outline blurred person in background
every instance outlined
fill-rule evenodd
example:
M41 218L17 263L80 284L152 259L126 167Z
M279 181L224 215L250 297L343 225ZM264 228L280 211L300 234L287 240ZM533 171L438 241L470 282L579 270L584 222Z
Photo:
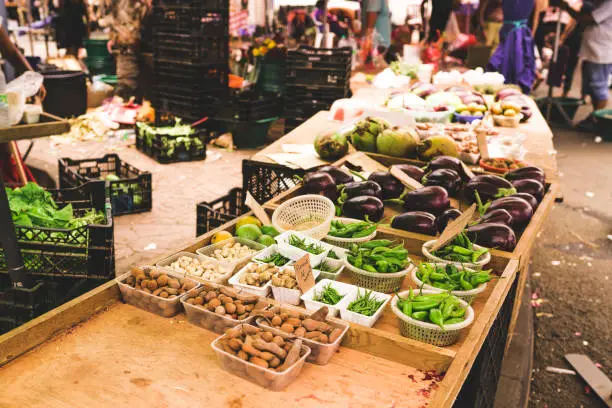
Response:
M113 0L111 9L110 19L104 23L110 28L110 40L108 44L109 51L115 54L117 70L117 85L114 93L127 101L131 96L139 100L144 92L141 82L141 67L146 66L142 52L147 51L148 39L143 34L151 32L146 28L147 18L151 8L151 0Z
M56 11L57 15L54 21L55 25L58 48L66 48L66 55L70 55L78 58L79 49L83 47L83 41L89 36L88 25L88 9L85 0L59 0Z
M427 37L427 42L432 43L438 41L443 34L448 23L453 7L453 0L432 0L432 9L429 24L429 33Z
M384 55L386 61L389 62L397 58L396 56L388 51L391 44L391 15L389 7L389 0L363 0L362 5L362 10L364 17L362 52L367 56L369 56L374 46L377 45L377 51L380 55Z
M583 32L579 55L582 60L582 93L591 97L594 110L604 109L608 106L609 94L609 80L612 73L612 0L600 0L593 3L595 7L591 10L584 6L578 11L574 9L566 2L561 2L561 8L567 11L577 22L585 27ZM581 129L587 131L595 131L595 117L591 114L577 126Z
M329 32L333 33L338 39L344 36L345 38L349 32L349 28L348 24L344 21L340 20L337 16L326 9L324 0L319 0L316 4L315 9L312 15L313 19L317 25L319 32L322 33L324 32L324 28L323 24L324 18L324 9L326 10L327 18L327 23L329 26Z
M503 15L502 2L501 0L482 0L479 5L478 13L480 26L485 45L490 46L492 50L496 49L499 42L499 34L502 27L504 19Z

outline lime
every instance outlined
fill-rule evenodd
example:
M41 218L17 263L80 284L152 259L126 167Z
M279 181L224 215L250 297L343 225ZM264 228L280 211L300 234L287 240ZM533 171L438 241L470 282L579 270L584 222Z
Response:
M232 236L228 231L220 231L216 233L215 233L212 238L211 241L212 244L214 244L233 237Z
M239 219L236 225L236 228L239 228L244 225L254 225L258 227L259 228L262 224L256 217L252 216L246 216Z
M257 240L257 242L261 244L266 246L270 246L276 243L273 237L269 235L265 234L262 234Z
M263 225L261 228L262 233L269 236L274 237L278 236L280 234L276 229L274 226L268 225Z
M236 236L238 237L255 241L262 235L262 233L258 226L253 224L247 224L241 226L236 229Z

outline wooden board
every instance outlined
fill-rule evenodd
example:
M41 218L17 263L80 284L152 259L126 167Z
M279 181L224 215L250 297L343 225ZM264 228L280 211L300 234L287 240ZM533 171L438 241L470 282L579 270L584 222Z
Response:
M48 113L43 112L40 117L40 122L33 124L24 124L12 126L8 128L0 129L0 143L19 140L36 138L65 133L70 131L70 125L68 121Z

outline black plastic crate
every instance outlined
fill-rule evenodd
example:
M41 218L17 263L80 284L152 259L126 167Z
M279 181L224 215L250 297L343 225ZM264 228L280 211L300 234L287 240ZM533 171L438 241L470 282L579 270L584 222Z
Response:
M202 9L211 10L224 10L229 11L229 0L154 0L153 3L154 6L180 6L198 7Z
M199 129L191 135L187 136L176 136L155 134L151 134L137 123L136 126L136 146L138 150L142 152L163 164L178 162L204 160L206 157L206 144L210 136L210 132L204 129Z
M192 37L186 40L182 40L175 36L171 37L155 37L153 44L153 52L155 61L164 61L172 63L205 64L227 64L229 57L228 37L205 37L207 38Z
M331 107L333 102L318 101L314 100L306 101L294 101L292 104L289 100L285 100L284 117L289 118L297 118L310 117L322 110L329 110Z
M264 163L245 159L242 163L243 183L243 190L250 192L253 197L260 203L264 203L275 197L279 194L290 189L299 184L300 180L297 176L303 177L306 171L302 169L292 169L285 166L271 163Z
M216 92L217 88L227 88L229 80L229 69L227 64L188 64L173 62L154 60L154 71L155 75L154 88L162 84L173 89L182 90L196 90L212 92Z
M340 87L344 87L349 83L351 74L350 65L348 69L336 69L314 68L293 68L288 66L285 71L285 81L287 85L318 85Z
M273 93L262 93L251 91L245 91L247 92L235 93L230 94L228 100L222 104L217 117L221 119L245 122L279 116L282 109L282 99L279 94Z
M11 318L4 318L0 317L0 335L1 335L8 332L12 330L18 326L17 322L13 319Z
M9 285L0 285L0 318L6 318L11 319L17 324L22 324L45 312L44 282L37 282L33 288L14 288Z
M72 205L74 212L77 216L92 208L105 213L105 223L98 225L91 224L72 229L64 229L37 227L16 226L15 230L26 271L35 277L48 276L57 276L99 279L114 276L114 228L110 201L106 197L105 181L87 182L79 187L49 191L60 208L68 204ZM0 248L0 274L8 274L8 269L4 252Z
M111 202L113 216L151 211L152 205L152 177L150 172L142 171L121 160L117 154L108 154L100 158L75 160L68 158L58 159L59 177L60 188L76 187L90 181L105 180L107 189L107 194ZM106 181L108 175L114 175L120 179L117 180Z
M246 196L241 188L237 187L232 189L225 195L210 202L205 201L196 205L196 237L204 234L236 218L249 210L244 204Z
M211 11L198 6L180 5L172 6L158 6L153 9L153 15L154 39L158 41L172 38L181 41L189 41L195 38L206 37L227 37L229 34L229 16L227 10L221 11Z
M309 68L331 68L350 69L351 65L352 49L348 47L328 49L320 48L315 48L307 46L300 46L299 48L287 51L287 67L298 68L296 67Z
M306 121L309 118L303 117L305 118L299 118L285 117L284 129L284 133L286 134L292 131Z
M155 107L156 111L159 116L169 116L183 119L185 123L189 123L194 122L206 116L211 117L215 116L218 111L221 101L217 98L212 96L193 98L186 96L180 98L154 92L152 99L153 106Z
M349 86L318 88L309 86L291 85L287 85L285 89L285 103L291 103L295 100L301 101L308 100L312 100L332 102L338 99L347 98L349 94L350 87Z

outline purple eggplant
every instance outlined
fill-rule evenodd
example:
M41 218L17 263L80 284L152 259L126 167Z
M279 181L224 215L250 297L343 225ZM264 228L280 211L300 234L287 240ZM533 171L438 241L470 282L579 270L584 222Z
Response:
M532 111L530 107L526 106L522 106L520 112L523 115L520 120L520 123L524 123L528 121L532 116Z
M509 171L504 176L507 180L512 181L523 179L531 179L536 180L545 185L545 174L539 167L531 166L525 167Z
M460 210L453 208L451 208L444 211L441 215L437 217L436 221L436 225L438 232L442 233L442 232L447 226L449 222L457 218L462 214Z
M344 171L337 167L328 165L320 168L316 171L329 174L334 180L337 185L346 184L354 181L353 176Z
M430 161L427 167L427 171L432 171L440 169L448 169L453 170L459 174L463 180L467 180L468 178L462 163L458 158L450 156L437 156Z
M504 251L513 251L517 243L516 236L512 228L504 224L498 223L485 223L481 224L478 224L468 227L467 232L469 239L474 243L481 246L494 249L498 249Z
M347 199L342 206L342 214L346 217L365 220L366 215L371 222L378 222L383 217L384 209L384 204L379 198L371 196L358 196Z
M527 225L533 216L533 210L530 203L520 197L504 197L494 200L488 207L485 214L498 209L505 209L512 217L512 227L519 227Z
M421 180L425 172L423 169L415 165L405 164L399 164L394 166L406 174L410 177L418 181Z
M436 236L436 228L435 224L436 218L433 214L421 211L413 211L394 216L391 222L391 227L402 230L417 233Z
M537 200L533 195L526 193L518 193L508 196L511 197L517 197L521 198L525 200L530 204L532 208L534 213L539 205L538 201Z
M332 200L332 201L336 201L338 197L338 190L333 178L329 174L320 172L310 172L305 175L303 181L304 191L308 194L312 194L323 195Z
M521 180L516 180L512 181L512 184L517 191L517 192L530 194L535 197L539 204L543 198L545 193L545 189L543 184L537 180L529 179L523 179Z
M450 205L449 195L444 188L437 186L429 186L408 192L403 199L403 206L406 211L422 211L429 212L435 215L443 213Z
M342 190L340 197L342 202L354 197L363 196L372 196L382 200L382 190L379 184L375 182L371 181L357 181L345 184Z
M423 177L422 181L423 185L428 186L439 186L445 188L449 194L449 195L453 196L460 190L462 182L461 176L454 170L448 169L438 169L429 173Z
M499 223L507 225L512 227L513 221L512 215L506 210L502 208L498 208L487 212L478 220L478 224L487 223Z
M396 198L400 196L404 190L404 187L402 183L392 175L390 173L381 171L377 171L370 174L368 180L379 184L382 189L382 199L391 199Z
M509 181L501 177L494 175L478 175L473 178L465 185L464 192L465 197L468 202L472 203L476 201L476 196L475 192L478 192L480 199L483 204L499 196L503 196L516 193L516 191Z

